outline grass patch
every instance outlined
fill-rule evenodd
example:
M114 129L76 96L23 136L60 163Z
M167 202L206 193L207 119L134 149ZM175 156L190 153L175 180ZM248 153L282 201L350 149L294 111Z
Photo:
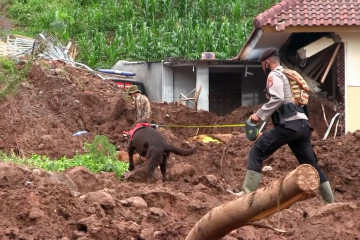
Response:
M110 143L106 137L98 134L95 138L93 144L85 143L84 146L89 152L85 154L77 154L72 158L62 157L62 158L53 160L46 156L42 155L35 154L28 158L16 156L15 154L7 154L0 151L0 159L5 162L9 162L14 163L20 165L24 165L37 168L41 168L50 171L62 172L69 168L77 166L83 166L87 168L93 173L106 172L114 172L117 177L121 178L123 174L127 171L128 167L128 163L116 160L116 153L115 146Z
M24 80L32 65L32 61L31 60L27 62L24 66L20 67L19 68L15 61L7 57L0 57L0 88L1 86L0 93L0 100L9 94L16 92L18 89L19 84Z

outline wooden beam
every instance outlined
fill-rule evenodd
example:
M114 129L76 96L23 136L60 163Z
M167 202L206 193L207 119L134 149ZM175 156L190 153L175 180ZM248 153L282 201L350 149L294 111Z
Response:
M323 72L324 72L327 67L327 65L323 64L319 65L321 67L319 68L318 69L316 75L313 77L312 78L316 81L318 82L318 80Z
M200 85L196 91L195 94L194 101L195 99L194 109L197 110L197 105L200 94L202 89L202 85Z
M321 80L320 79L320 83L323 83L324 82L327 75L333 63L338 52L340 48L340 43L338 43L336 48L325 71Z
M240 227L251 224L251 222L257 221L291 206L295 202L302 200L319 187L319 176L315 168L307 164L302 164L283 178L274 181L264 188L259 189L255 192L249 193L237 199L214 208L198 221L187 236L185 240L216 240L220 239L230 232Z
M302 72L303 73L309 76L313 74L314 70L315 69L320 65L321 65L324 60L323 58L319 57L315 59L314 60L311 64L306 64L306 68L303 69Z

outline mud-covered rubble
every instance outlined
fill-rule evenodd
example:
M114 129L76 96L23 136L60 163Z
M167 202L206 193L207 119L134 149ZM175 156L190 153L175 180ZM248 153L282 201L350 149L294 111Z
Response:
M158 129L168 142L176 146L199 145L198 151L193 155L186 157L170 155L168 168L169 180L162 183L159 171L155 174L157 181L151 184L147 183L140 170L143 165L137 165L135 172L126 174L134 177L116 178L114 174L105 172L94 174L83 167L76 167L60 173L0 162L0 239L118 239L131 240L140 239L153 240L184 239L198 220L213 208L234 199L227 190L240 190L245 173L247 155L253 143L247 140L241 127L196 129L163 127ZM96 135L106 135L121 151L126 151L126 143L121 133L132 125L134 113L133 106L126 94L109 82L105 82L87 71L57 62L40 61L35 63L26 80L16 93L8 96L0 102L0 147L4 152L21 156L46 155L54 159L83 152L83 142L91 142ZM356 132L322 140L327 126L318 119L323 119L320 103L313 99L310 108L310 122L314 128L313 144L318 160L333 187L336 203L325 206L317 192L312 197L258 222L271 228L252 225L242 227L228 234L224 239L230 240L241 239L251 240L278 239L358 239L360 235L356 220L360 218L359 205L360 189L359 185L360 133ZM237 109L229 115L221 117L205 111L196 111L177 104L152 102L153 120L160 124L205 124L229 124L243 122L259 106L248 106ZM288 147L284 146L264 162L266 169L259 187L263 187L297 167L298 163ZM205 143L194 136L209 135L222 141ZM76 131L87 130L89 135L73 136ZM332 108L326 106L327 116L333 116Z

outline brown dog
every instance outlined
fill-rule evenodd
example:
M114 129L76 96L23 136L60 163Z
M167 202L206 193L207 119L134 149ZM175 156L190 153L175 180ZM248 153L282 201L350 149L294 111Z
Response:
M165 181L166 179L166 174L167 160L171 152L183 156L187 156L192 154L196 152L198 146L195 146L189 149L184 149L178 148L167 143L165 139L155 128L151 127L149 123L145 120L137 120L131 128L129 140L128 144L129 166L129 170L132 171L135 167L133 157L135 150L141 156L146 158L147 168L147 181L152 183L153 179L153 174L156 168L160 165L160 169L162 176L162 180Z

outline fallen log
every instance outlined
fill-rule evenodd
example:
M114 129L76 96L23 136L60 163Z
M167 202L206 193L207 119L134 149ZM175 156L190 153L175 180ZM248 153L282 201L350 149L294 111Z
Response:
M233 230L264 218L291 206L295 202L302 200L309 196L315 190L319 188L319 176L315 168L308 164L304 164L299 166L294 170L289 173L283 178L273 181L265 187L253 192L249 193L234 200L214 208L199 220L189 233L185 240L206 240L210 239L215 240L220 239Z

